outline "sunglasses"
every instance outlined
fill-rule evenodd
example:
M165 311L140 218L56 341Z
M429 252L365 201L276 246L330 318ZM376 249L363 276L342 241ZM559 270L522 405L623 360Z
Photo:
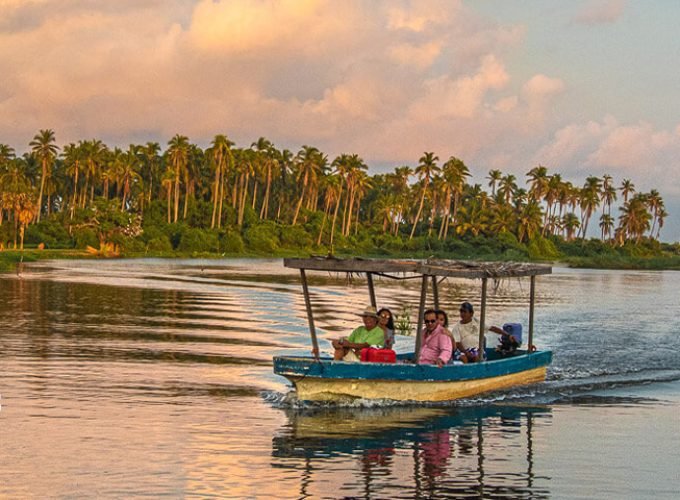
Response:
M437 322L437 320L436 319L428 320L427 319L423 321L427 324L432 324Z
M381 318L386 319L390 319L391 316L389 315L380 315Z

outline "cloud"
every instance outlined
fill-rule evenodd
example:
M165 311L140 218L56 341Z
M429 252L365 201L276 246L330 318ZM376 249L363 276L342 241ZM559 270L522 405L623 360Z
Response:
M607 24L616 22L623 16L626 4L625 0L589 0L579 11L575 16L573 20L575 23L588 25Z
M410 115L419 122L441 117L472 118L478 113L488 91L501 89L507 84L509 77L503 65L495 56L490 54L483 58L475 74L453 78L449 75L445 75L432 79L423 82L423 95L412 104L410 111Z
M640 187L644 189L659 188L659 179L663 179L663 188L667 194L680 195L680 169L669 168L680 155L680 126L671 131L657 129L647 121L634 124L621 124L613 116L606 116L600 122L592 121L580 124L570 124L556 131L552 140L538 151L534 158L534 163L541 163L562 171L568 171L580 175L600 175L605 172L621 177L638 178ZM646 172L641 179L640 172Z

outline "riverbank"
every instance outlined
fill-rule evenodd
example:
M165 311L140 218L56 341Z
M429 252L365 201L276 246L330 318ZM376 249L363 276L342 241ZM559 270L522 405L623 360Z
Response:
M421 250L410 252L388 252L378 249L373 252L362 252L358 255L368 258L409 258L424 259L430 257L467 260L549 262L560 263L575 268L636 270L680 270L680 256L666 252L662 255L623 256L618 254L576 255L554 255L550 258L533 258L510 252L492 252L488 247L468 249L464 252L449 252L438 250L431 251ZM23 251L13 250L0 251L0 272L16 272L18 264L53 259L84 259L111 258L77 249L43 249L30 248ZM273 252L261 252L253 251L216 253L212 252L191 252L171 251L149 252L125 252L118 256L126 258L199 258L207 259L228 258L269 258L302 257L312 254L309 250L278 249ZM339 257L354 256L358 254L344 251L333 254Z

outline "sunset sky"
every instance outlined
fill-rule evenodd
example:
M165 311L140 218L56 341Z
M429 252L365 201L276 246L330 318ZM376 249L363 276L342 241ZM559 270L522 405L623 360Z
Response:
M588 175L610 174L618 187L623 178L631 178L640 192L658 188L670 214L661 235L665 241L680 241L680 2L672 0L477 1L221 0L0 0L0 141L22 153L40 128L54 128L59 146L78 139L99 138L111 146L155 140L164 145L177 132L204 147L220 132L245 148L262 135L279 147L296 151L303 145L313 145L332 157L344 152L360 154L374 174L402 165L414 166L424 151L434 151L443 162L452 154L464 160L474 175L472 182L483 183L490 168L512 173L520 178L538 163L580 185Z

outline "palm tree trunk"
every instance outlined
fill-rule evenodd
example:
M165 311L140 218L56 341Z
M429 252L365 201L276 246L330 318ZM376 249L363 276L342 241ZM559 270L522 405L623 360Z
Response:
M338 215L340 205L342 197L342 187L340 187L340 192L338 193L338 197L334 211L333 219L332 223L330 239L330 245L331 249L332 249L335 230L337 217Z
M211 222L211 229L215 228L217 212L218 205L220 200L220 185L221 187L220 178L220 173L221 167L218 160L218 164L215 170L215 180L213 190L213 208Z
M295 225L297 221L302 203L303 203L304 196L307 189L308 177L307 171L306 170L303 179L303 183L302 188L298 202L296 208L292 222L292 225Z
M260 219L266 219L268 215L268 210L270 194L271 180L271 166L272 165L268 164L267 173L267 178L265 191L264 198L260 213Z
M422 210L424 203L425 191L425 187L423 187L421 198L419 205L419 207L415 217L412 230L410 234L409 240L413 238Z

